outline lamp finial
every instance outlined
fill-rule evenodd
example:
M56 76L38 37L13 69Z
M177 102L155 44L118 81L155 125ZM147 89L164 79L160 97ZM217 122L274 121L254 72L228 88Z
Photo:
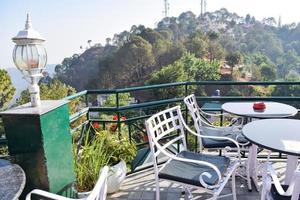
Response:
M25 27L26 31L27 30L33 27L32 26L31 20L29 14L30 13L27 13L27 17Z

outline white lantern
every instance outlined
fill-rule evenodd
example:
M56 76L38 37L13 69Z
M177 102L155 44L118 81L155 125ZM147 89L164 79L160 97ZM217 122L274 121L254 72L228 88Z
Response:
M16 66L23 74L25 78L29 78L31 84L29 90L31 97L31 103L32 107L40 106L40 99L38 82L42 76L43 71L47 62L47 54L45 49L42 44L45 40L39 33L32 28L31 21L27 13L27 18L25 26L25 29L19 32L16 37L12 38L13 42L16 44L13 51L13 59Z

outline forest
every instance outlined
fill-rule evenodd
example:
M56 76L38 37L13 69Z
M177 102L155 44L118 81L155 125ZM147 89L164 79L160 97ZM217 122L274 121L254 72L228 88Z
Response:
M91 46L88 40L89 46L82 54L75 54L65 59L55 67L55 78L73 87L78 91L86 89L115 88L161 83L183 81L224 80L249 81L265 81L286 80L295 81L299 80L300 64L300 24L281 24L281 19L276 20L273 16L259 21L249 14L243 17L230 12L223 8L214 12L208 12L201 16L197 16L191 12L184 12L177 17L163 18L153 30L142 25L133 25L129 31L124 31L106 39L106 45L96 44Z

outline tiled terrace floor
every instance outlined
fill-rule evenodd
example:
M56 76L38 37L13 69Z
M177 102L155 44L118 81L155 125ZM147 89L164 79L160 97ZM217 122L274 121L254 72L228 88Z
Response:
M119 200L155 200L155 182L154 178L153 169L149 169L127 176L122 186L120 191L116 193L109 196L108 199ZM160 181L161 193L161 200L179 200L184 199L184 195L181 195L182 188L177 184L171 183L167 181ZM237 200L256 200L260 199L259 193L255 189L251 192L248 191L246 183L246 180L239 177L236 178L236 182ZM211 196L200 189L193 192L193 196L197 199L202 200L210 198ZM230 183L228 183L222 194L226 194L231 193ZM281 162L276 162L275 168L281 171L284 164ZM231 200L233 196L228 196L230 197L220 198L223 200Z

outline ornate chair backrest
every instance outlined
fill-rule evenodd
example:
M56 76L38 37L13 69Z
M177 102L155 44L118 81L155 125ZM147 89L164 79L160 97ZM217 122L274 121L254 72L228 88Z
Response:
M194 94L193 94L184 98L184 102L186 105L188 109L190 114L192 117L194 122L194 126L198 134L201 134L200 130L201 128L201 126L208 126L212 125L209 120L205 117L204 116L201 109L198 105Z
M180 106L176 106L171 108L167 109L156 114L149 118L145 123L147 131L149 142L150 147L153 158L154 168L156 179L158 176L158 172L157 160L156 160L160 153L172 159L176 159L185 162L189 161L190 162L200 164L206 166L216 172L218 177L218 181L217 186L221 179L221 175L220 171L214 164L204 161L189 159L180 158L176 157L176 152L167 151L170 149L173 149L173 145L179 142L183 144L183 148L179 150L187 150L186 139L184 128L190 132L193 132L188 127L185 122L181 112ZM215 187L215 185L211 186L206 184L202 177L210 178L212 174L204 172L204 173L200 175L199 180L203 186L207 187Z
M178 142L183 144L183 149L186 149L186 141L183 124L183 119L181 111L180 106L177 106L167 109L156 114L149 118L145 123L149 140L150 149L153 155L153 160L156 172L157 168L157 164L156 159L159 154L162 153L166 155L168 154L168 148L172 147L173 144ZM171 136L164 144L163 142L169 137L167 136Z
M106 166L100 171L99 176L99 177L94 187L94 188L90 194L87 198L86 200L104 200L106 199L107 187L107 179L109 168L110 167Z

